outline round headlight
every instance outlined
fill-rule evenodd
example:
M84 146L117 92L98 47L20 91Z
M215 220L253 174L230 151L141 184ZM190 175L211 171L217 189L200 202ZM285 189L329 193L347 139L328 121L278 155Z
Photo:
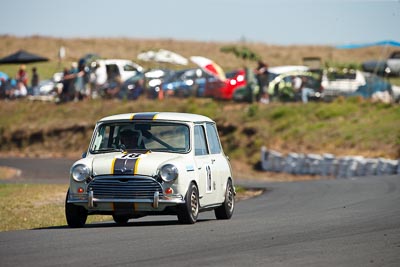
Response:
M90 175L90 170L87 166L82 164L77 164L79 165L74 166L72 170L71 169L71 174L73 179L78 182L81 182L87 179Z
M162 166L159 172L159 174L163 181L168 182L170 182L174 180L178 177L178 170L176 166L171 164L167 164L163 166Z

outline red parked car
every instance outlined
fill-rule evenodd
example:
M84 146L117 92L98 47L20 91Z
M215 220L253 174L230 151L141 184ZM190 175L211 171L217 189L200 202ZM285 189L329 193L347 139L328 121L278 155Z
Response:
M213 86L216 85L214 82L212 86L206 86L204 94L204 96L208 97L212 97L216 99L229 100L231 100L235 89L246 85L245 74L245 70L243 69L239 69L241 70L237 70L227 73L226 74L226 79L225 81L218 84L220 86Z

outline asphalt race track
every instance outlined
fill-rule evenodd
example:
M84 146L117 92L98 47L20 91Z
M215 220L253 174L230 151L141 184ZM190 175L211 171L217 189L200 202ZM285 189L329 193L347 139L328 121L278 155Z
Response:
M88 225L81 229L71 229L64 226L20 231L0 232L0 266L200 266L400 266L400 176L324 180L309 182L271 183L236 181L236 183L254 187L268 188L267 193L255 198L237 203L234 215L231 220L217 222L212 211L200 214L199 222L193 225L180 225L174 216L147 217L132 221L126 226L117 226L111 222ZM0 159L0 165L11 166L22 169L22 177L26 176L28 181L40 181L66 183L70 160L10 159Z

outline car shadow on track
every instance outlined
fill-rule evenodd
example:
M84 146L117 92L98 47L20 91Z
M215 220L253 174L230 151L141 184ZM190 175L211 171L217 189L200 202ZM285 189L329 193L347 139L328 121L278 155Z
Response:
M112 221L98 222L87 224L83 227L81 228L102 228L119 227L117 228L126 227L144 227L163 226L167 226L184 225L175 220L163 220L161 221L141 221L139 222L135 221L131 221L125 224L118 224ZM73 229L65 225L63 226L55 226L38 228L30 229L33 230L54 230L69 229ZM199 223L216 220L214 219L200 219L196 222Z

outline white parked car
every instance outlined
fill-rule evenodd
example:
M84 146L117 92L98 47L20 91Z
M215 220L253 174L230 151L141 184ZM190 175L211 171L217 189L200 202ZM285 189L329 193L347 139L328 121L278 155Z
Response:
M339 96L347 96L351 95L357 91L360 87L366 85L366 80L365 76L362 71L356 70L348 70L340 72L334 69L329 69L323 74L321 84L324 89L324 98L329 100L330 99Z
M179 222L190 224L196 223L200 211L214 210L217 219L230 219L234 210L235 192L230 164L222 149L215 122L205 116L193 114L164 112L160 113L145 112L147 113L123 114L106 117L97 122L88 150L84 153L83 158L73 164L70 171L70 186L66 197L65 210L67 222L70 227L83 227L88 215L97 214L112 215L115 222L121 224L127 223L129 219L150 215L177 215Z
M99 59L92 63L92 65L97 67L96 71L96 75L102 79L104 79L98 83L104 83L108 80L110 80L118 76L121 80L123 82L139 73L143 72L143 67L135 63L130 60L120 59Z
M400 51L394 51L387 60L387 65L389 68L392 74L395 75L400 76Z

